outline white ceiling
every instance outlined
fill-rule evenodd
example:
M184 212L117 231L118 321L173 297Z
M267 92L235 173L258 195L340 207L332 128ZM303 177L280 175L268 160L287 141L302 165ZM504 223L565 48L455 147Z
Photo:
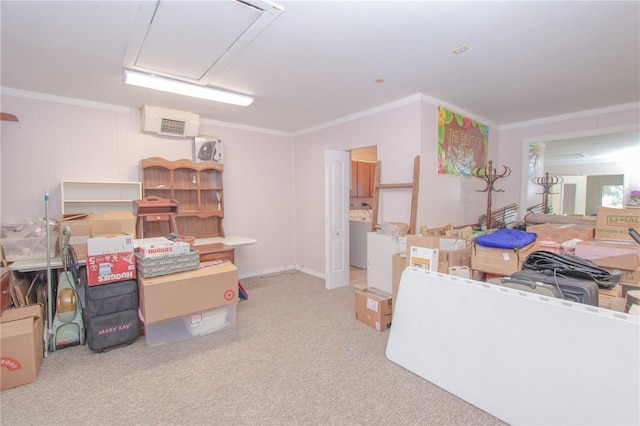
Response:
M495 126L640 101L640 1L500 1L496 2L474 1L283 1L276 4L284 9L266 28L214 70L207 84L254 95L255 103L245 108L194 99L123 85L123 64L127 63L127 49L147 31L146 14L156 1L4 1L0 2L1 24L1 86L5 94L27 91L137 108L146 104L196 112L204 118L279 131L295 133L420 93L458 108ZM189 58L211 55L208 46L219 50L222 36L228 37L226 13L219 2L182 2L164 5L180 6L172 12L175 21L163 19L164 40L183 40L196 33L199 39L190 42L182 41L167 52L175 57L176 68L189 67ZM210 8L216 19L203 19L202 8ZM466 44L470 50L455 56L451 50Z

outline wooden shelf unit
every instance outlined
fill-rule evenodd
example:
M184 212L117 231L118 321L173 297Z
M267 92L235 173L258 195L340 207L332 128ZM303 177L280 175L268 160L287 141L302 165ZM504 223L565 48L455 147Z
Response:
M141 199L142 189L141 182L117 182L85 181L61 181L61 190L62 214L66 215L80 213L95 213L116 210L124 210L133 211L133 200Z
M224 237L222 222L224 214L223 179L223 164L214 161L196 162L191 160L183 159L172 161L157 157L153 157L141 160L141 175L144 197L153 196L169 199L175 199L178 203L178 211L176 218L179 232L183 235L203 238L208 237ZM164 236L169 235L169 227L165 222L145 223L144 232L145 237Z

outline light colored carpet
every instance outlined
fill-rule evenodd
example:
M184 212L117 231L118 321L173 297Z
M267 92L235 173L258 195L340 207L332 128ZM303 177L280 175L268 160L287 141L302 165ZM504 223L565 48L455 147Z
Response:
M385 353L389 331L377 332L354 318L354 286L326 291L323 280L298 272L291 271L279 275L242 280L250 299L238 302L236 327L175 344L151 347L141 338L129 346L95 354L86 346L66 348L52 353L44 360L37 382L1 392L1 421L2 426L22 425L418 425L503 425L501 421L448 393L388 360Z

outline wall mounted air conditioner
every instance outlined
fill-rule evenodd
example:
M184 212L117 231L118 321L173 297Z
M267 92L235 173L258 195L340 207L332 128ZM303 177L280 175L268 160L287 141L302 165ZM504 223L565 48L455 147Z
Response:
M143 105L141 111L142 131L155 133L163 135L185 137L194 137L198 135L199 127L199 114L147 105Z

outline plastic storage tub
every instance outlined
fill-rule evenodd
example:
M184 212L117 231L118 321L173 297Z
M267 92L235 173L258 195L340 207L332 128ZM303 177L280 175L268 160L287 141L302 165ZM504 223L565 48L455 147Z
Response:
M226 305L202 312L194 313L180 317L144 325L146 342L148 346L155 346L179 342L192 338L209 334L218 331L234 327L236 320L236 302Z

